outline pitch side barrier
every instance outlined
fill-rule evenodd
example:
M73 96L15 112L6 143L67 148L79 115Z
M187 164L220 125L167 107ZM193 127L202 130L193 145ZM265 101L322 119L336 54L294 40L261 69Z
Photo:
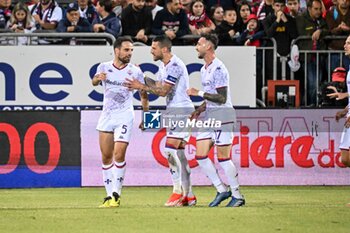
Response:
M114 41L116 40L114 36L108 33L58 33L54 31L46 30L40 31L36 31L32 33L18 33L8 32L7 30L0 33L0 45L18 45L20 41L26 45L56 45L61 44L74 45L85 45L89 44L100 45L113 45Z
M300 69L297 74L291 71L290 76L291 80L299 79L299 81L301 76L304 84L302 89L307 90L307 84L308 66L308 62L311 59L315 60L316 66L316 88L317 108L320 103L320 91L321 81L326 82L331 82L331 74L333 70L337 67L342 67L346 68L344 62L344 53L343 49L339 50L304 50L299 48L299 60L302 60ZM311 36L300 36L291 42L291 47L294 45L298 45L303 42L308 41L312 41ZM321 39L325 40L326 44L332 40L346 40L347 36L327 36ZM309 99L307 99L306 91L304 91L304 96L300 97L305 100L304 102L304 106L308 106ZM336 59L332 62L332 56ZM298 74L300 77L297 77Z

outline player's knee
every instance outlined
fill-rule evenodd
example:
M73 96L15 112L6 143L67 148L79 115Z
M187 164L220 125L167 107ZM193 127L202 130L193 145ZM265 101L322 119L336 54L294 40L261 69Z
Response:
M345 166L350 167L350 160L349 156L346 157L342 156L341 159L341 161Z
M177 150L172 148L167 148L167 146L164 150L165 156L166 154L167 159L170 164L175 165L177 162L178 158L177 154Z

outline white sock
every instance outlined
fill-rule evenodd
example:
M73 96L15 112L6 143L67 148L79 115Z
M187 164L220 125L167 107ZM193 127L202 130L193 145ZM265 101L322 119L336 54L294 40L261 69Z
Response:
M102 168L103 181L107 195L111 197L112 196L113 188L114 179L113 178L113 173L112 171L114 166L113 163L105 166L103 163Z
M193 197L194 196L192 190L191 180L190 178L191 170L189 166L188 161L185 155L184 149L178 149L177 152L179 159L181 163L181 183L183 192L183 196Z
M182 193L181 180L181 163L177 154L177 150L175 149L169 148L165 148L165 154L167 155L168 161L169 166L173 183L173 193L181 194Z
M122 184L123 184L126 168L126 162L124 161L119 163L117 162L114 163L114 168L113 170L115 182L113 183L115 183L113 187L113 191L116 192L121 196Z
M226 192L227 190L227 188L221 180L214 165L211 160L207 157L203 158L202 157L198 158L196 155L197 161L203 171L206 175L211 181L213 185L214 185L218 192Z
M232 195L237 198L242 198L242 196L239 190L239 186L237 169L236 168L232 161L233 160L226 160L224 161L219 161L219 163L223 169L227 178L229 184L232 192Z

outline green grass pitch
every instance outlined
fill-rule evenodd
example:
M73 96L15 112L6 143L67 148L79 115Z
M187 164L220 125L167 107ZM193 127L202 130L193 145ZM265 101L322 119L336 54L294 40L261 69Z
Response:
M28 233L51 232L90 232L94 233L105 232L121 233L128 232L169 232L183 233L228 232L232 233L247 232L261 233L268 232L276 232L349 233L350 229L350 206L346 206L350 201L350 186L277 186L253 187L244 185L241 189L247 201L246 206L241 208L225 208L224 206L227 202L222 203L222 207L208 208L207 204L215 197L215 190L211 187L193 187L198 200L197 206L172 208L164 207L164 203L172 191L171 187L125 187L122 194L121 207L117 208L100 209L96 207L101 204L105 193L104 188L55 188L33 189L0 189L0 233L24 232Z

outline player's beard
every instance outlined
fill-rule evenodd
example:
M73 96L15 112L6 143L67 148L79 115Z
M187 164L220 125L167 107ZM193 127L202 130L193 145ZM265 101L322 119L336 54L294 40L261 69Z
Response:
M153 54L153 60L156 61L164 59L163 58L163 56L159 55L157 56Z
M131 56L126 56L124 57L118 57L119 60L124 64L126 64L130 62Z

